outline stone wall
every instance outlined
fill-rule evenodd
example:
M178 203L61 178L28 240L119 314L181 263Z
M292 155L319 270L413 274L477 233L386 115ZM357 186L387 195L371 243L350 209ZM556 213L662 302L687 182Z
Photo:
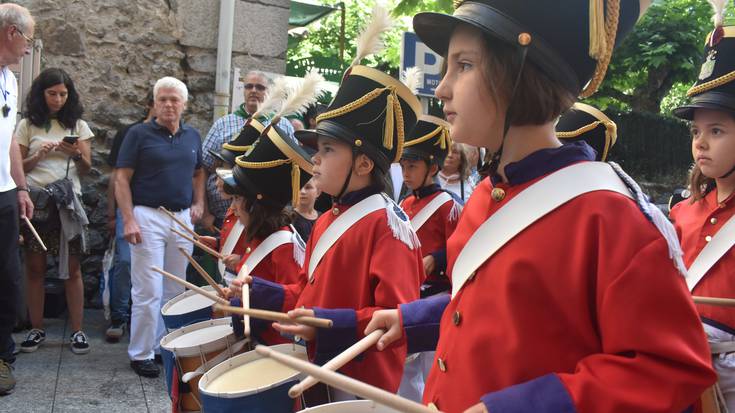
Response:
M84 200L92 223L91 237L93 252L82 264L90 293L101 268L101 257L109 240L104 228L107 202L105 198L109 169L104 161L116 131L142 117L146 93L159 77L174 76L184 81L189 87L190 99L185 119L205 136L212 122L212 105L215 79L219 10L219 0L15 0L30 10L37 22L35 37L43 40L42 67L61 67L70 73L79 91L85 107L84 119L88 121L96 136L93 146L93 170L83 181ZM236 4L233 43L233 67L284 73L286 56L289 0L238 0Z

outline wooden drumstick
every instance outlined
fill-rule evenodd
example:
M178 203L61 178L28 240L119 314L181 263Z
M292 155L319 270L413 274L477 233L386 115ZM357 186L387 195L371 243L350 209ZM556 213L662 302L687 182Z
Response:
M402 412L413 413L435 413L436 411L428 407L384 390L343 375L318 366L291 356L275 351L267 346L259 345L254 349L258 354L272 358L280 363L298 371L308 374L331 386L356 395Z
M364 352L377 343L380 338L386 332L383 330L375 330L323 365L322 368L332 371L336 371L343 366ZM319 382L312 376L308 376L300 382L290 388L288 393L291 398L299 397L302 393Z
M23 216L23 218L25 222L29 227L32 233L41 246L44 251L47 251L47 248L39 235L29 219L25 216Z
M157 267L153 266L151 269L178 283L195 292L208 298L216 303L223 304L227 304L229 303L226 299L222 298L191 283L187 281L161 269Z
M332 320L321 318L305 316L294 318L289 317L286 313L250 308L246 309L227 305L215 304L214 308L222 311L250 316L255 318L291 324L295 323L320 328L332 328Z
M171 230L173 232L185 239L191 242L195 245L200 248L204 251L220 260L224 258L220 253L212 249L206 245L199 241L179 231L172 227Z
M735 307L735 299L722 298L708 297L697 296L693 296L693 299L696 304L704 304L720 306L731 307Z
M220 296L225 297L224 291L222 289L220 285L215 282L207 272L203 269L199 263L195 261L193 257L186 252L183 248L179 247L180 252L187 258L190 263L195 269L207 282L211 286L215 289Z
M243 282L242 287L242 309L250 309L249 296L249 284ZM240 270L236 279L244 282L245 277L249 272L247 265L243 264ZM250 324L249 315L243 315L244 328L244 332L245 336L250 336Z
M194 231L187 225L164 207L160 205L159 210L161 211L168 215L169 217L177 223L184 229L189 233L192 234L190 235L196 239L200 238L198 234Z

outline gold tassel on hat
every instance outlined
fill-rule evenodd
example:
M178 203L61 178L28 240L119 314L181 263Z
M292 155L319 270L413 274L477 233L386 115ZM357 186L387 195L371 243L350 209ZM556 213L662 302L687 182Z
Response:
M299 194L301 188L300 183L300 168L295 162L291 162L291 184L292 192L292 206L296 206L298 202Z
M387 150L392 150L393 146L394 115L394 91L388 94L386 101L386 113L385 128L383 136L383 145Z
M590 0L589 13L589 21L590 27L589 34L590 40L589 55L596 60L601 60L607 50L608 45L606 39L604 4L604 0Z

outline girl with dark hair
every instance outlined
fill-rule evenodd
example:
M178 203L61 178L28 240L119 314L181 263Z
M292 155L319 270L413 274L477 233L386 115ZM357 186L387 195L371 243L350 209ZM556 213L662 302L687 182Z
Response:
M34 352L45 339L43 327L44 287L47 253L59 257L59 277L65 280L65 289L72 333L70 339L71 350L76 354L84 354L90 351L86 335L82 331L82 318L84 299L84 292L81 274L80 257L86 250L84 228L86 220L81 202L81 187L79 176L88 172L91 166L91 139L94 135L85 121L81 119L83 108L73 82L66 72L57 68L49 68L40 73L32 84L26 103L25 116L18 124L15 135L21 149L24 171L33 194L44 196L44 188L66 178L71 183L66 186L74 195L72 216L68 210L55 208L55 202L53 197L42 204L36 196L34 201L39 211L34 215L36 228L48 251L44 250L28 229L24 226L25 256L27 279L27 302L32 328L21 347L22 352ZM48 210L47 219L41 220L44 205Z
M490 176L476 187L447 243L447 265L452 292L375 313L366 333L379 328L387 330L376 345L380 349L405 336L409 352L435 350L436 355L422 398L444 412L526 412L669 413L686 411L715 380L702 327L682 277L686 273L674 229L656 206L649 203L639 186L616 165L596 162L594 151L584 142L562 145L555 135L555 120L580 97L590 96L601 83L614 48L632 28L651 2L643 0L548 0L457 0L455 14L421 13L414 17L414 31L427 46L446 57L447 70L437 89L454 140L491 151Z

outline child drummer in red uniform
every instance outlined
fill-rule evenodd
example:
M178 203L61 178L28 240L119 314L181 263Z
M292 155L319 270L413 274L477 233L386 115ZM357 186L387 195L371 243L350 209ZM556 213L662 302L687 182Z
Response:
M691 103L674 110L674 114L681 118L691 121L692 151L695 163L691 171L689 188L690 198L680 202L673 207L670 214L679 235L684 253L684 261L690 271L686 282L695 296L735 298L735 217L735 140L735 83L730 76L735 69L735 26L722 27L721 9L717 11L715 29L706 40L704 60L698 80L688 93L691 98ZM719 376L719 390L724 397L728 411L735 411L735 309L698 303L697 307L710 343L714 366Z
M445 412L684 412L716 378L709 364L705 336L681 274L685 272L674 230L660 211L647 202L637 185L616 166L594 161L595 153L583 142L560 145L553 126L558 116L571 107L577 96L589 96L601 82L615 42L621 40L646 8L646 2L631 0L567 0L559 2L486 0L459 2L453 16L425 12L414 17L414 30L426 45L446 57L447 72L437 90L455 141L486 148L493 154L489 179L482 180L469 199L446 249L453 292L376 313L368 329L389 328L377 346L381 348L406 334L410 351L436 349L436 359L422 399Z

